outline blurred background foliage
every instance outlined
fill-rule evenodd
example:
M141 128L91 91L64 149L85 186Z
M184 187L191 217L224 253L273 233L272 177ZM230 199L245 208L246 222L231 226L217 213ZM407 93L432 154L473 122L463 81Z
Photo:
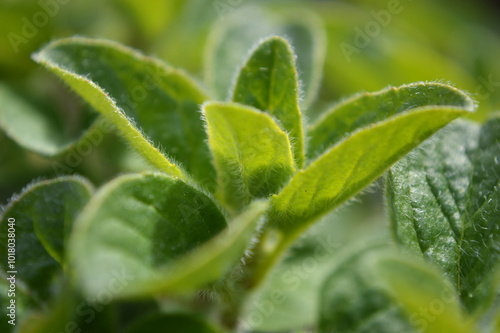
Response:
M291 15L305 17L316 22L318 39L324 38L326 53L318 99L303 112L311 120L335 101L360 91L375 91L388 86L418 81L437 80L449 82L471 93L480 105L474 119L483 120L500 105L500 25L498 5L495 1L462 1L400 0L305 1L205 0L149 0L145 2L131 0L0 0L0 104L0 166L0 202L5 203L13 192L17 192L34 178L73 173L83 174L99 185L121 172L141 170L146 166L112 133L100 130L94 113L57 80L31 60L30 55L51 40L74 35L112 39L154 55L173 65L185 69L202 83L210 71L204 70L206 49L214 30L230 29L225 22L248 19L247 12L259 10L252 18L254 27L263 26L266 20L284 20ZM79 139L89 127L104 134L102 141L88 154L71 153ZM23 144L22 132L26 127L39 134L39 140L48 142L54 149L41 151L28 142ZM7 99L20 100L10 112L17 115L16 126L8 125ZM380 11L388 11L394 2L398 3L396 14L384 18ZM255 32L255 38L264 37Z
M207 56L207 48L214 48L218 37L233 38L230 61L242 64L248 48L278 26L285 26L289 20L307 20L314 29L314 59L298 59L303 86L307 88L308 77L314 70L305 67L314 62L322 78L316 100L304 93L303 113L310 122L336 101L361 91L377 91L389 85L398 85L418 81L445 81L469 92L480 106L473 118L481 122L500 107L500 10L497 1L409 0L354 0L350 1L228 0L0 0L0 204L5 204L13 193L17 193L34 179L49 178L64 174L82 174L98 186L121 173L149 168L117 135L98 119L95 113L59 81L31 60L31 55L51 40L76 35L114 40L160 58L172 65L184 69L200 82L223 81L221 68L216 68ZM348 208L327 217L304 236L290 252L294 255L282 262L274 275L249 303L262 298L273 288L285 290L281 276L315 250L319 235L333 235L333 241L340 248L347 246L364 235L386 230L381 237L387 237L388 229L384 213L382 186L376 186L361 195ZM302 280L297 290L287 296L298 301L288 303L271 319L262 321L260 329L272 329L310 325L317 307L317 289L324 274ZM384 17L381 11L387 12L395 1L399 3L396 14ZM297 304L308 304L307 311L292 309ZM23 135L27 130L38 140L26 140ZM329 271L333 265L329 264L320 271ZM295 30L294 36L299 39L302 32ZM250 305L244 312L253 313ZM296 48L299 58L302 50ZM295 313L292 319L287 313ZM234 22L239 24L237 31Z

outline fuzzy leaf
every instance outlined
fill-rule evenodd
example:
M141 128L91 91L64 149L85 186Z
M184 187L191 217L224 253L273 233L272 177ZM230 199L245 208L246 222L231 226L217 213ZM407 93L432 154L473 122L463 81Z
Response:
M113 292L112 298L120 298L130 296L147 296L153 293L180 292L193 289L216 278L222 269L227 267L227 258L232 259L241 245L239 235L244 234L248 237L247 229L241 230L235 227L237 236L231 233L237 246L229 251L227 242L219 241L218 235L226 226L226 220L213 201L203 193L179 180L162 174L146 173L119 177L106 185L94 196L77 220L70 242L70 246L74 267L87 296L92 297L119 279L122 286ZM214 241L219 245L213 253L208 253L205 243ZM190 258L190 251L198 254Z
M299 106L299 87L293 51L287 41L280 37L270 37L259 44L240 71L233 92L233 101L254 107L268 113L277 119L284 130L288 133L293 144L294 158L300 168L304 165L304 136L302 122L302 117Z
M295 171L295 167L287 134L280 129L269 115L252 108L236 104L212 102L204 105L204 112L207 122L209 143L215 162L219 177L219 193L222 200L236 211L248 204L252 199L265 197L278 192Z
M284 37L288 39L292 45L297 56L297 65L304 92L303 106L306 107L311 104L316 96L320 83L325 50L325 40L323 28L317 23L321 20L310 12L302 10L300 13L294 12L276 17L255 8L243 8L225 17L214 29L207 49L206 70L206 77L208 84L214 91L217 98L224 100L230 92L235 76L248 53L262 39L272 35Z
M188 171L204 184L212 184L214 173L208 149L204 141L207 135L203 132L203 125L199 112L199 105L209 98L184 72L168 66L158 60L147 57L113 42L81 38L71 38L53 42L34 55L34 59L60 77L73 89L97 110L111 120L130 143L151 163L160 170L175 176L184 177L179 168L153 147L147 138L151 139L155 145L160 146L175 159L181 162Z
M493 295L488 291L491 287L493 277L492 272L497 268L500 257L498 246L500 239L500 231L498 225L500 218L500 184L500 118L496 117L481 127L471 123L462 122L449 127L416 153L407 157L391 169L388 180L388 196L393 232L397 241L413 252L423 256L438 264L458 289L462 300L471 312L486 305Z
M270 217L271 222L288 233L293 234L305 227L312 221L329 210L349 199L377 178L391 165L452 120L466 113L469 110L459 108L432 106L405 112L373 125L359 130L327 151L304 170L299 171L279 194L273 196Z
M10 271L17 271L17 279L25 284L29 295L38 300L43 300L47 295L51 280L61 267L58 262L64 266L66 238L72 227L74 219L89 199L92 191L91 186L85 181L76 177L62 177L51 180L39 182L28 188L18 197L14 198L5 209L1 217L0 244L0 254L7 259L9 233L8 223L10 219L15 219L15 251L16 255L14 267L9 267L8 260L2 260L0 264L5 275Z
M346 136L355 131L386 119L397 114L420 107L432 105L450 106L468 109L473 109L473 102L467 95L453 87L438 83L414 83L396 88L392 87L373 93L364 93L356 95L334 106L312 125L308 128L308 135L310 139L308 143L308 157L314 157L323 152L328 148L342 140Z

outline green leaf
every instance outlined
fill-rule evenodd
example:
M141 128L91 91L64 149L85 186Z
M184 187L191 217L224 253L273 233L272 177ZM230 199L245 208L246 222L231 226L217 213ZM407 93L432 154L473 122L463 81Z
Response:
M298 239L287 252L284 258L273 268L268 277L245 301L240 321L246 330L262 332L275 332L296 331L300 328L312 327L316 324L319 311L320 288L326 278L337 264L346 248L366 246L366 236L379 238L378 234L383 233L386 240L385 219L373 220L373 210L366 209L367 199L352 204L329 215L316 224Z
M295 171L295 167L289 140L287 134L279 128L270 116L255 109L241 105L229 103L209 102L203 108L207 123L209 141L209 145L213 155L219 179L219 192L222 201L232 208L237 211L244 207L254 198L262 198L278 192Z
M440 266L459 291L461 299L469 311L474 311L487 305L493 296L491 290L494 279L493 271L497 267L500 257L497 250L500 234L498 223L500 216L498 208L500 201L500 117L495 117L481 127L471 123L462 122L451 126L416 153L407 157L391 169L388 180L388 196L393 232L397 241L413 252L424 256Z
M68 148L78 140L77 138L72 138L67 129L58 120L51 107L39 104L35 105L21 96L6 85L0 83L0 127L11 139L24 148L45 156L53 156L59 154Z
M284 130L288 133L293 144L294 157L299 167L304 165L304 136L302 124L302 117L299 106L299 87L293 51L287 41L280 37L270 37L260 43L240 71L233 92L233 101L254 107L268 113L276 118Z
M9 275L11 271L16 271L17 278L20 288L24 288L26 293L38 301L44 300L48 295L52 278L59 272L61 267L58 263L64 265L64 251L65 241L75 217L91 197L92 188L87 181L77 177L62 177L51 180L38 182L24 190L20 196L14 198L5 209L1 217L0 244L0 255L7 259L9 239L15 239L15 262L11 268L7 260L2 260L0 264L3 274ZM11 233L9 223L14 221L15 238L9 237Z
M206 80L218 99L225 100L231 90L235 76L248 53L260 40L271 35L280 36L289 40L297 56L297 67L304 94L303 106L306 107L311 104L316 96L320 83L325 50L325 38L323 28L319 23L321 20L313 14L301 8L300 13L292 11L286 14L275 16L262 9L244 7L228 15L215 26L210 37L206 52Z
M111 297L116 298L135 296L147 296L169 292L178 293L192 290L216 277L228 264L225 259L242 254L236 252L250 237L245 225L235 224L234 231L229 233L232 243L225 238L222 242L217 235L226 227L226 220L213 201L203 193L179 180L162 174L146 173L119 177L106 185L93 197L76 222L70 242L71 253L75 270L85 293L89 297L93 297L103 290L112 290ZM213 252L206 251L204 243L212 244L210 239L218 244ZM246 224L251 222L258 217L252 216L250 222L245 219ZM113 287L118 280L120 287ZM255 230L255 223L249 228ZM191 252L198 255L190 257ZM259 213L264 209L260 206Z
M331 273L326 280L319 292L320 298L319 306L320 310L318 327L320 332L337 332L356 333L360 332L373 333L404 333L416 332L405 317L403 310L391 297L381 283L382 282L371 268L374 255L381 252L384 247L379 244L371 244L343 259Z
M4 278L0 278L0 307L1 309L0 314L3 319L0 323L0 331L6 333L13 332L16 327L19 323L20 319L23 318L29 307L33 305L33 302L28 295L25 294L19 287L19 285L16 286L15 295L12 294L12 290L10 281ZM14 318L10 316L11 312L10 306L12 309L11 300L15 300L15 320L16 326L9 323Z
M245 252L251 245L252 237L256 234L261 220L268 208L268 203L263 201L255 201L246 210L236 217L230 222L228 228L212 239L186 255L183 259L175 262L162 277L155 281L149 286L145 286L144 293L152 293L158 290L163 290L173 293L185 293L201 287L220 278L236 266L245 254Z
M375 243L345 258L332 272L320 292L320 316L319 327L321 332L382 332L386 333L415 332L435 333L440 332L474 332L469 321L462 315L457 295L452 286L443 281L441 274L431 267L407 257L394 256L394 250L380 244Z
M357 131L330 149L312 163L304 170L299 171L292 179L290 183L277 195L273 196L270 217L271 223L277 226L289 234L293 234L308 225L311 221L350 198L377 178L391 165L452 120L466 113L469 110L445 106L433 106L420 108L402 113L383 121Z
M147 57L113 42L81 38L70 38L53 42L34 55L34 59L60 77L95 109L107 117L130 143L137 150L153 165L164 172L181 178L185 177L179 168L156 149L147 139L151 139L155 145L164 148L167 153L180 162L197 179L205 184L212 185L214 173L209 152L205 143L206 135L203 130L203 125L199 112L199 107L208 97L184 72L166 65L158 60Z
M441 274L434 269L416 261L411 261L407 258L380 258L376 264L376 269L386 282L386 286L396 301L403 305L405 311L409 317L410 322L419 332L436 333L447 332L468 333L475 332L470 322L463 316L458 296L452 285L443 279Z
M220 332L211 325L202 319L192 315L184 314L157 314L143 319L135 323L130 329L125 332L130 333L153 332L164 332L167 328L169 333L215 333Z
M453 87L438 83L414 83L396 88L392 87L373 93L361 93L339 103L326 112L323 116L308 128L308 135L310 139L308 143L308 154L310 158L320 154L333 145L339 142L346 136L357 130L381 121L398 114L420 107L433 105L458 107L470 110L473 108L473 101L464 93Z
M79 324L73 319L77 319L75 313L77 302L75 293L65 286L64 286L57 296L49 302L50 304L45 309L27 312L17 324L18 328L15 332L22 333L57 332L63 332L67 330L77 331Z

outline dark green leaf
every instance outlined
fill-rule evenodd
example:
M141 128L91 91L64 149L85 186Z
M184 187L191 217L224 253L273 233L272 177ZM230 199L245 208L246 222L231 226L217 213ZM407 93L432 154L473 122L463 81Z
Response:
M493 295L490 291L493 280L492 272L498 265L499 258L498 245L500 241L500 232L498 224L500 220L500 184L500 118L496 117L481 127L471 123L462 122L451 126L415 154L409 156L396 165L389 174L388 195L393 231L397 240L415 253L420 254L438 264L458 289L462 300L470 311L483 307Z
M147 141L138 129L142 130L147 138L151 139L155 145L160 146L204 184L212 184L214 173L208 148L204 141L206 137L199 112L200 104L209 98L184 72L168 66L158 60L144 56L132 50L112 42L80 38L72 38L60 40L50 44L34 55L34 59L60 77L98 111L112 121L131 144L157 168L175 176L182 177L182 172Z
M384 248L379 244L373 244L344 258L332 272L319 292L320 298L319 331L323 332L368 333L413 333L417 332L408 322L401 307L395 303L385 289L380 280L370 267L373 260L373 253L380 253L380 248Z
M240 71L233 92L233 101L254 107L263 111L267 112L278 120L281 126L288 134L293 145L294 158L300 169L304 163L304 136L302 122L302 117L299 106L299 87L293 51L287 41L280 37L270 37L259 44Z
M110 290L112 299L130 296L147 296L169 292L180 293L193 290L219 277L226 269L235 256L241 256L250 239L259 217L266 206L258 206L244 216L241 222L235 222L233 227L217 236L226 226L225 218L211 199L200 191L177 179L161 174L146 173L119 177L102 188L92 199L77 220L70 243L70 247L74 266L85 293L89 297L93 297L103 290ZM114 285L119 282L119 289Z
M219 178L219 193L223 202L236 211L247 205L252 199L265 197L278 192L295 171L295 167L289 140L287 134L279 128L270 116L255 109L241 105L225 103L212 102L204 105L204 112L207 122L210 149L214 157L215 163Z
M61 267L57 261L64 265L64 249L65 241L75 217L90 198L91 192L91 186L85 181L76 177L63 177L52 180L39 182L29 187L19 196L14 198L4 211L1 218L0 243L0 254L3 258L7 258L9 238L9 222L15 220L14 226L15 232L15 266L10 268L7 260L2 260L0 264L5 275L10 271L17 271L17 279L25 284L25 292L38 301L45 299L49 293L49 287L52 279Z
M184 314L165 314L161 315L156 315L145 318L135 323L130 329L125 332L130 333L134 333L149 332L154 333L159 332L180 333L215 333L220 332L211 325L202 319L192 315Z
M304 92L304 107L308 106L315 99L321 77L325 49L324 32L317 22L321 21L313 14L302 9L299 14L295 11L285 15L274 16L262 10L245 7L226 16L214 29L207 49L206 72L207 81L214 91L218 99L224 100L230 92L235 76L248 53L260 40L271 35L280 36L288 39L293 47L297 57L298 70Z

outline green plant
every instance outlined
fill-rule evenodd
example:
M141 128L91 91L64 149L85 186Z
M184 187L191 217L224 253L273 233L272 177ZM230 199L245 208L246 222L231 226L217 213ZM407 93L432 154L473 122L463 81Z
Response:
M17 268L17 314L25 313L20 332L66 331L80 329L91 332L124 329L128 332L174 330L185 332L216 332L225 330L262 331L262 322L252 323L249 302L293 243L316 221L363 190L399 160L389 173L387 190L394 234L399 242L412 253L397 254L387 241L376 240L339 260L335 269L326 271L322 282L316 328L318 332L419 332L471 332L479 321L486 327L495 321L486 317L495 296L496 278L499 190L499 118L494 118L482 127L464 121L443 130L420 150L403 157L453 120L476 109L472 100L457 88L441 83L416 83L358 95L334 105L310 126L303 122L301 95L308 106L316 91L301 92L294 53L286 38L270 37L259 42L235 77L227 102L216 99L185 72L113 42L81 38L62 39L47 45L32 58L57 76L88 103L149 163L153 170L119 176L95 191L91 183L76 175L33 183L3 209L0 254L5 259L9 252L9 222L15 229L15 267L2 259L3 273ZM214 44L211 58L219 67L231 51L230 45ZM113 311L126 305L135 316L113 326ZM306 87L317 87L319 80L315 60L310 61ZM271 320L272 331L299 330L307 327ZM271 290L269 303L256 302L272 312L284 296ZM229 88L228 78L217 78L212 88L219 95ZM2 123L7 128L15 119L15 114L4 112ZM300 49L302 56L316 60L313 50ZM439 314L423 315L420 310L437 307ZM299 254L310 257L318 253L314 248ZM30 145L30 132L22 139ZM10 284L3 282L2 289L8 290Z

